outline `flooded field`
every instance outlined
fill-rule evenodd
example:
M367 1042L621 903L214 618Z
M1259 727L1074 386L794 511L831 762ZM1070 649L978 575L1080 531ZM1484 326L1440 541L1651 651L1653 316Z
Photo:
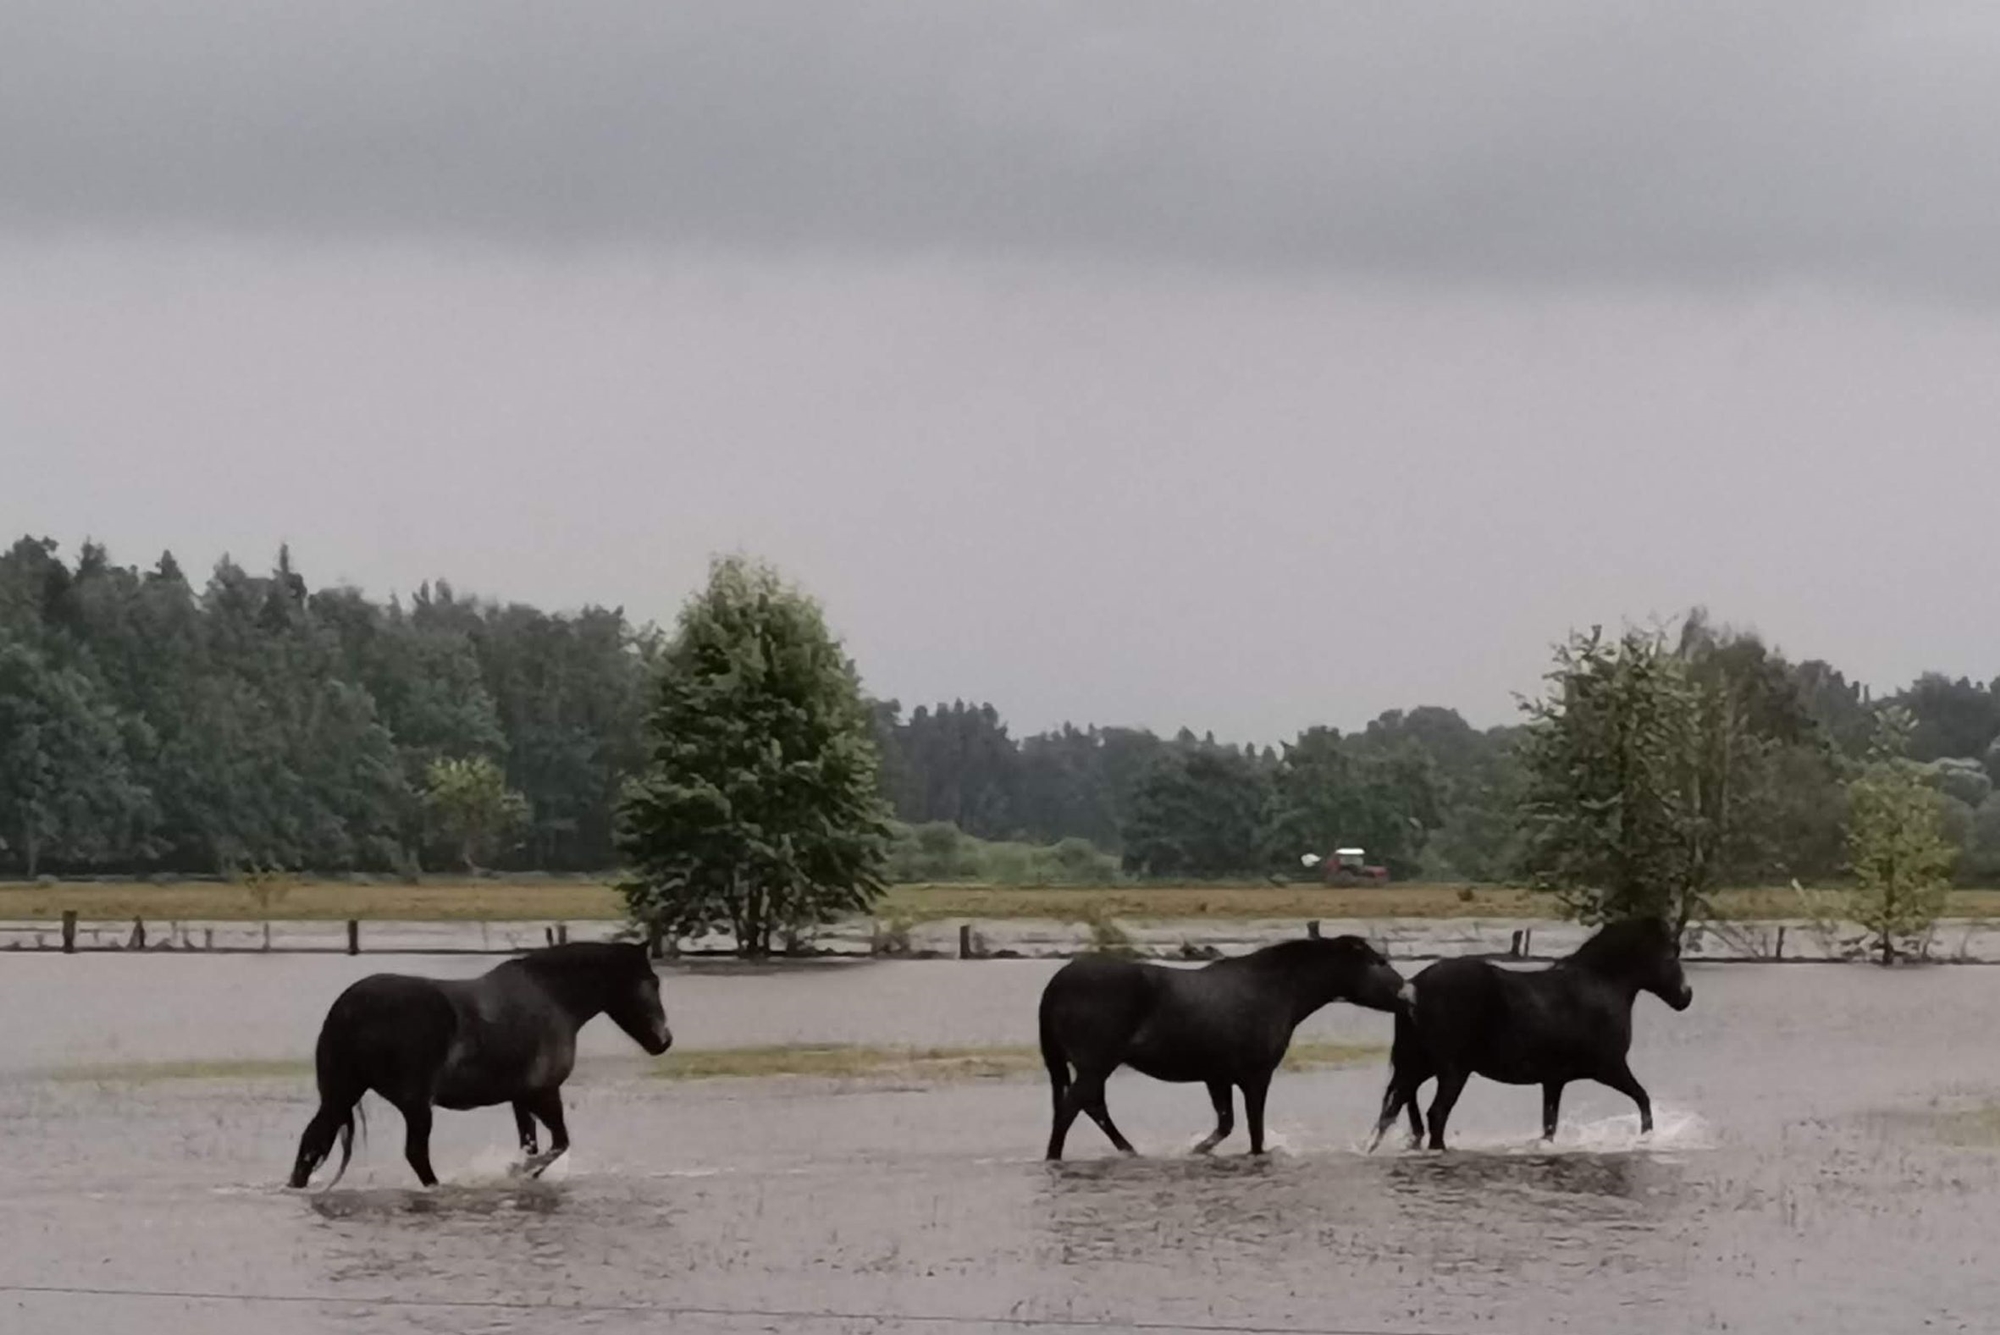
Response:
M349 979L385 967L443 974L478 973L491 959L19 954L0 961L0 1330L11 1331L702 1331L1272 1330L1422 1333L1990 1330L2000 1294L1988 1240L2000 1232L1999 970L1691 966L1695 1006L1678 1017L1649 997L1638 1001L1633 1068L1652 1090L1661 1129L1642 1143L1628 1103L1594 1085L1572 1089L1555 1149L1537 1147L1538 1094L1474 1081L1453 1120L1454 1153L1358 1153L1382 1085L1382 1063L1279 1075L1270 1106L1278 1153L1250 1162L1240 1130L1214 1161L1185 1155L1210 1122L1203 1092L1121 1075L1109 1092L1113 1112L1147 1158L1119 1160L1086 1123L1071 1138L1071 1163L1042 1165L1048 1094L1038 1077L659 1079L604 1021L585 1032L590 1064L567 1089L576 1152L539 1184L511 1182L512 1130L505 1110L440 1115L434 1150L445 1188L413 1190L394 1113L370 1100L372 1135L338 1189L298 1194L277 1187L314 1100L301 1068L326 1005ZM1014 1049L1033 1042L1034 1001L1054 963L1026 960L670 970L665 999L682 1051L785 1043ZM1388 1017L1334 1006L1301 1033L1321 1042L1387 1043Z

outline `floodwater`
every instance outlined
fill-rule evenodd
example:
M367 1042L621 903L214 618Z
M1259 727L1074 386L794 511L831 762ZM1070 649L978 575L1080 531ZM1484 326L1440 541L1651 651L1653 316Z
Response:
M672 1082L605 1060L567 1088L575 1153L539 1184L510 1182L511 1119L504 1110L439 1115L435 1152L445 1188L413 1190L394 1112L372 1103L372 1137L338 1189L297 1194L278 1187L314 1101L305 1078L157 1078L148 1063L303 1057L335 992L383 962L339 957L12 956L0 972L0 1332L132 1332L861 1331L1268 1330L1420 1333L1993 1330L2000 1307L2000 1116L1999 969L1694 966L1695 1006L1681 1016L1642 996L1632 1066L1653 1093L1660 1130L1641 1142L1628 1103L1594 1086L1572 1087L1554 1150L1535 1146L1539 1093L1474 1081L1453 1120L1453 1153L1357 1152L1383 1083L1381 1066L1279 1075L1270 1106L1278 1153L1249 1161L1241 1130L1212 1161L1186 1156L1210 1120L1203 1091L1119 1076L1109 1102L1144 1159L1115 1159L1087 1121L1072 1132L1070 1163L1043 1165L1047 1090L1035 1079L895 1084L798 1079ZM1054 963L1003 960L670 971L665 996L681 1047L804 1042L959 1045L1031 1043L1035 997ZM1308 1024L1305 1037L1387 1042L1388 1017L1335 1006ZM470 974L489 959L397 960L408 971ZM600 1020L585 1050L607 1060L630 1049ZM122 1064L115 1078L52 1078L54 1068Z

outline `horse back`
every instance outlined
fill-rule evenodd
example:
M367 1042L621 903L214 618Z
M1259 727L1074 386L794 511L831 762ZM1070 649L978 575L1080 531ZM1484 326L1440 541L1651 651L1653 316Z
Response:
M1142 962L1099 956L1082 956L1068 962L1052 976L1043 993L1040 1008L1042 1027L1071 1058L1122 1050L1156 1006L1160 988L1160 967Z
M316 1047L316 1066L323 1091L330 1085L388 1093L429 1079L447 1055L459 1029L456 1010L435 980L398 974L375 974L354 982L338 996L325 1017Z
M1437 962L1416 976L1415 1035L1431 1065L1467 1069L1504 1083L1538 1083L1554 1077L1577 1078L1592 1073L1610 1053L1621 1056L1629 1045L1629 1005L1620 1008L1618 998L1591 979L1560 968L1514 971L1481 959L1461 958Z

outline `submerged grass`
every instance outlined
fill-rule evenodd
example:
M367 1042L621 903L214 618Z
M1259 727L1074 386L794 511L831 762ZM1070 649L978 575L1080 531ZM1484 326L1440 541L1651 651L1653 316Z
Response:
M148 1083L162 1081L271 1079L310 1078L313 1072L312 1062L299 1059L213 1059L153 1062L129 1061L62 1067L47 1073L50 1079L66 1082Z
M2000 1103L1984 1102L1972 1106L1946 1109L1900 1110L1884 1115L1884 1120L1895 1124L1914 1125L1942 1144L1960 1148L1983 1149L2000 1149Z
M792 1077L852 1080L947 1080L1008 1078L1043 1071L1039 1051L1031 1046L961 1046L929 1047L833 1044L796 1044L681 1050L644 1064L649 1075L670 1080L750 1079ZM64 1067L45 1072L48 1079L64 1082L137 1083L216 1080L311 1080L313 1063L300 1059L213 1059L166 1061L125 1061ZM1284 1064L1291 1071L1357 1064L1380 1057L1387 1050L1381 1046L1318 1042L1294 1043ZM609 1058L585 1061L582 1070L631 1070L630 1059Z
M1041 1073L1043 1066L1039 1050L1031 1046L918 1047L838 1044L834 1045L785 1045L681 1051L653 1062L652 1073L662 1078L684 1080L797 1076L833 1079L934 1080L1001 1078ZM1378 1058L1387 1051L1380 1045L1305 1042L1293 1044L1284 1064L1287 1070L1302 1070L1355 1064Z

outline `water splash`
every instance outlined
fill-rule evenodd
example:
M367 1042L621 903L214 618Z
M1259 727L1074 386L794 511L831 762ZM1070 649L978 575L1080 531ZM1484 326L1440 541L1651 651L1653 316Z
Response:
M1717 1141L1712 1126L1695 1111L1655 1105L1653 1132L1642 1135L1637 1111L1578 1122L1565 1119L1559 1123L1554 1141L1544 1141L1538 1136L1506 1136L1495 1134L1463 1133L1454 1128L1446 1133L1451 1151L1493 1154L1541 1155L1560 1154L1669 1154L1716 1149ZM1408 1144L1406 1129L1400 1124L1384 1136L1376 1155L1423 1154L1431 1152ZM1350 1142L1346 1148L1356 1153L1366 1153L1371 1132Z
M520 1170L524 1157L518 1145L489 1145L472 1154L471 1160L455 1170L441 1173L441 1179L462 1186L516 1185L529 1180ZM538 1180L551 1183L566 1180L573 1170L577 1151L573 1148L549 1165Z

